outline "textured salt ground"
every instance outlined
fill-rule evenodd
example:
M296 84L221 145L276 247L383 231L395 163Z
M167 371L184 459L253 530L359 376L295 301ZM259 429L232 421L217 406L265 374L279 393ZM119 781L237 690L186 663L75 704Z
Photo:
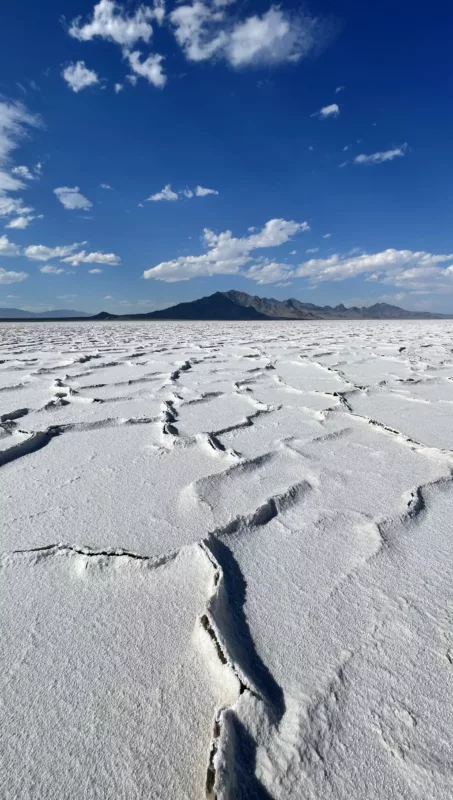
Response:
M0 757L1 796L7 800L45 798L146 798L183 798L189 800L202 795L214 714L218 706L236 699L237 689L230 675L210 671L208 661L214 646L204 631L196 632L198 618L204 611L213 577L211 564L198 547L180 553L174 561L158 566L125 557L89 557L68 551L18 555L3 558L0 569L0 613L2 632L0 647L2 747Z
M256 751L257 775L272 798L327 798L429 798L447 800L452 792L451 740L453 721L453 633L451 621L453 574L451 554L452 520L451 486L443 485L426 491L426 506L417 516L388 523L380 532L353 513L321 516L316 525L290 529L284 516L248 538L235 536L227 543L247 586L246 616L255 645L285 697L286 710L277 724L256 735L261 741ZM237 705L239 716L254 733L264 722L245 699ZM284 583L285 593L274 592Z
M390 797L443 800L453 795L451 680L453 659L451 521L453 509L450 397L453 364L450 323L208 323L0 325L0 374L6 386L0 393L0 560L3 687L0 696L5 746L0 758L5 797L77 797L272 798L386 800ZM30 553L32 547L48 548L59 541L75 547Z
M365 393L355 393L347 398L352 410L357 414L366 416L379 422L403 432L408 436L426 445L442 449L453 449L452 404L440 400L433 402L424 402L417 397L412 398L398 393L378 389ZM441 398L443 393L440 389Z

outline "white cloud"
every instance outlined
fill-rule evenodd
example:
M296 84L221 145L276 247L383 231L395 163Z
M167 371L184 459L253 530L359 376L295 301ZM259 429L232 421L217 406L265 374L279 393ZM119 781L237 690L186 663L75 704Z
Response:
M209 195L217 195L220 193L216 190L207 188L198 185L195 190L195 195L198 197L203 197Z
M102 183L101 182L100 187L106 190L111 190L114 188L108 184L104 183Z
M16 214L21 214L23 215L28 214L33 211L33 208L24 206L22 199L13 198L4 193L0 189L0 217L7 217Z
M332 234L330 233L327 233L321 238L325 239L327 239L331 238Z
M13 198L7 193L16 192L25 187L24 180L26 167L14 167L9 171L13 151L18 147L20 143L28 134L30 128L41 126L41 119L36 115L30 114L22 104L0 99L0 218L12 215L23 215L34 210L30 208L26 209L21 198Z
M254 280L261 285L269 284L283 281L284 286L288 283L287 279L291 277L292 271L286 264L275 262L271 262L267 263L253 265L244 273L245 277Z
M293 268L284 263L272 262L266 259L258 259L242 274L262 284L297 278L310 278L312 289L314 284L327 281L341 281L363 275L367 281L394 286L405 291L419 294L453 292L453 254L433 254L422 251L388 249L378 253L354 255L353 251L343 255L335 254L327 258L313 258ZM207 270L203 271L203 264L196 264L193 256L186 265L183 258L159 266L166 277L161 279L171 280L168 275L178 274L178 269L196 269L196 274L209 274L225 271L221 269ZM149 277L160 277L151 269ZM241 265L251 259L243 257ZM231 269L233 273L239 270Z
M338 168L343 168L348 165L349 161L345 161L343 162L338 165L340 167Z
M437 255L421 251L387 249L375 254L363 254L355 256L335 254L325 259L312 259L298 266L294 272L294 277L308 277L317 282L324 281L336 281L355 277L361 274L369 274L372 280L398 285L442 278L453 279L453 269L438 267L441 263L449 262L453 264L453 254L443 255Z
M62 300L69 301L73 301L78 296L75 294L65 294L67 295L57 296L57 299Z
M146 199L149 201L174 201L178 199L178 194L171 189L171 185L168 184L160 191Z
M58 246L53 248L42 245L30 245L24 250L24 254L29 260L45 261L57 258L61 259L69 255L79 248L82 243L76 243L66 246Z
M248 266L249 273L252 268L254 259L250 254L253 250L275 247L287 242L297 233L309 230L309 225L305 222L301 223L279 219L272 219L267 222L262 230L242 238L235 238L229 230L216 235L211 229L204 229L203 240L207 252L198 256L182 256L171 261L161 263L143 273L144 278L162 280L168 282L187 280L194 277L218 274L235 274L244 266ZM261 267L266 269L266 275L271 274L271 265L263 260L255 260L255 264L261 263ZM273 265L275 275L278 268ZM278 266L285 269L285 265Z
M54 189L54 193L62 204L66 210L71 210L81 209L86 210L91 209L92 204L84 195L80 193L79 187L75 186L76 187L58 187Z
M89 273L92 274L98 274L102 273L102 270L97 268L96 268L89 270Z
M11 229L25 229L29 224L36 217L32 216L19 216L9 222L6 226L6 228Z
M354 160L354 163L359 164L375 164L393 160L395 158L404 156L407 149L407 143L405 143L399 147L383 152L377 152L369 155L363 154L358 155Z
M295 250L291 250L293 251L290 251L289 255L293 256L297 254L297 251Z
M89 41L97 37L113 42L123 47L131 48L139 39L148 44L153 31L150 21L154 18L161 20L163 7L160 3L157 11L143 5L139 6L133 15L127 16L122 5L111 0L101 0L94 7L91 21L82 26L80 17L73 20L69 29L69 35L81 41Z
M170 184L167 184L161 191L147 198L148 201L174 201L178 200L180 196L190 199L197 197L204 197L210 195L218 195L219 193L217 190L204 187L198 184L194 190L187 187L183 190L173 191Z
M309 254L313 254L319 252L319 249L321 248L316 247L314 248L310 248L306 250L306 253Z
M102 299L107 300L113 300L113 297L109 295L106 296Z
M112 265L116 265L120 264L120 257L112 253L107 253L97 252L87 253L84 251L77 253L71 254L61 259L65 263L69 263L73 266L77 266L83 263L92 263Z
M24 272L7 271L0 267L0 285L7 285L19 282L21 282L27 278L28 274Z
M77 61L79 62L70 64L62 71L61 75L75 93L77 93L83 89L99 83L99 77L95 71L87 68L84 61Z
M133 86L135 87L137 83L138 79L137 75L131 74L130 74L126 76L126 80Z
M20 248L15 244L9 241L7 235L2 235L0 238L0 256L18 256L20 253Z
M66 271L64 269L55 267L51 265L47 265L40 268L40 272L46 274L53 274L55 275L62 274Z
M11 171L12 174L22 179L31 181L36 179L36 176L31 172L27 166L15 166Z
M235 67L253 64L271 64L287 62L297 62L305 56L313 49L315 42L316 21L312 18L300 15L292 16L277 6L273 6L261 16L255 15L237 24L231 32L226 50L228 60Z
M335 88L335 94L337 94L343 91L344 91L345 87L341 85Z
M145 78L150 83L157 88L163 88L167 82L167 78L163 71L162 64L164 57L158 54L150 54L145 60L140 61L141 55L140 51L135 51L127 54L127 56L130 67L135 74Z
M118 83L118 82L114 84L114 90L116 94L120 93L123 89L124 88L122 83Z
M181 5L175 8L170 15L176 39L183 50L187 59L193 61L204 61L215 57L224 59L233 67L243 67L261 64L273 64L299 61L315 49L325 36L319 20L301 12L295 13L284 11L277 6L273 6L261 16L253 15L242 21L237 21L234 16L228 17L224 7L230 3L218 1L211 6L199 0L195 0L191 5Z
M329 105L322 108L318 111L310 115L313 117L317 117L320 119L326 119L332 117L334 118L339 116L340 110L338 105L336 103Z

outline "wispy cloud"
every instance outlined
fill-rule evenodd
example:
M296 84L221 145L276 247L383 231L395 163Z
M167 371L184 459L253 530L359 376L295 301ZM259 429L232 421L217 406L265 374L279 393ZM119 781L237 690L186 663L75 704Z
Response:
M312 117L316 117L322 120L330 118L335 118L339 116L340 112L339 106L335 103L334 103L320 109L320 110L311 114Z
M61 259L69 255L79 248L82 245L87 243L83 242L64 246L49 247L44 245L31 245L25 248L24 254L29 260L44 261L51 260L56 258Z
M58 268L54 266L50 265L46 265L40 268L40 272L44 274L50 274L55 275L64 274L65 272L66 271L62 268Z
M120 257L113 253L93 252L87 254L84 250L67 256L62 258L62 262L71 264L73 266L77 266L83 263L93 264L91 263L111 265L118 265L121 261Z
M161 191L154 194L147 198L147 200L155 202L160 201L175 201L182 197L189 199L196 197L205 197L209 195L218 195L219 193L217 190L197 185L195 189L187 188L183 190L179 190L176 192L172 190L171 184L167 184Z
M0 285L9 285L14 283L21 282L27 278L28 274L24 272L8 271L0 267Z
M53 191L66 210L75 210L80 209L87 210L91 208L92 204L80 191L79 187L58 187Z
M21 142L29 133L30 129L42 126L42 122L40 117L29 112L23 104L0 99L0 217L27 216L34 210L30 207L26 207L22 199L10 196L25 188L31 174L28 168L21 166L13 167L11 163L14 150L19 147Z
M364 154L357 155L354 161L355 164L377 164L392 160L399 157L403 157L406 153L407 147L407 143L405 143L399 147L389 150L381 152L377 152L368 155Z

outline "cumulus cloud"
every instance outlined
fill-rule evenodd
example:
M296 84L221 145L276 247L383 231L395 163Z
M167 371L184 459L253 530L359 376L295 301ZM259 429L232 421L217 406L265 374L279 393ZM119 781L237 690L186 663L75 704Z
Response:
M21 198L11 197L10 192L14 193L25 188L24 180L28 178L29 172L26 167L11 167L12 156L13 152L19 145L21 141L28 136L30 129L41 125L41 120L39 116L29 113L22 104L0 99L0 217L6 217L14 215L25 215L32 212L33 208L26 208Z
M453 254L439 255L418 251L388 249L375 254L343 255L335 254L325 259L312 259L298 266L294 272L294 277L308 277L315 282L326 281L336 281L367 274L374 280L400 285L408 281L423 280L450 276L453 271L453 267L443 268L438 265L448 262L453 263Z
M405 155L407 148L407 143L405 143L399 147L386 151L373 153L368 155L364 154L357 155L354 161L355 164L374 164L386 162Z
M89 270L89 273L92 274L98 274L102 273L102 270L98 268L96 268Z
M81 17L75 18L70 25L69 34L80 41L89 41L97 37L113 42L124 47L131 48L139 39L148 44L153 32L150 22L153 18L162 20L163 4L159 3L157 11L143 5L139 6L133 15L128 15L121 4L111 0L101 0L94 7L91 20L82 25Z
M50 265L46 265L40 268L40 272L46 274L53 274L55 275L62 274L66 271L64 269L55 267L55 266Z
M321 21L302 12L294 13L282 10L279 6L273 6L261 15L253 15L241 21L227 14L225 8L230 3L217 1L210 5L199 0L194 0L191 6L187 4L176 7L169 16L173 26L176 40L183 50L187 59L193 61L204 61L213 58L224 58L230 65L237 68L258 65L268 65L299 61L317 48L325 33Z
M9 241L7 235L2 235L0 238L0 256L18 256L20 253L20 248L15 244Z
M58 187L54 189L54 193L62 204L66 210L71 210L81 209L86 210L91 209L92 204L80 191L79 187L75 186L76 187Z
M217 195L220 193L216 190L212 189L203 187L199 185L198 185L195 190L195 195L198 197L203 197L209 195Z
M24 251L24 255L31 260L44 261L51 260L56 258L61 259L69 255L79 248L81 244L86 244L84 243L74 243L74 244L63 246L58 246L53 248L42 245L29 245Z
M312 258L294 267L287 264L261 257L251 257L251 251L257 248L274 246L288 240L297 231L307 229L304 222L297 230L297 223L288 223L283 220L272 220L258 234L242 239L234 239L229 231L216 235L205 229L204 237L207 253L200 256L181 257L172 261L162 263L144 273L144 277L160 279L170 282L203 275L224 274L240 274L262 285L302 278L308 279L312 285L330 281L340 281L361 276L367 281L395 286L400 289L414 293L453 291L453 254L434 254L422 251L388 249L374 254L351 252L342 255L335 254L327 258ZM306 252L315 252L318 248L312 248Z
M155 202L160 201L176 201L178 198L178 194L171 189L171 184L167 184L161 191L154 194L147 198L147 201L151 201Z
M257 264L250 267L244 274L247 278L254 280L259 284L262 285L280 282L281 283L276 285L289 285L290 281L287 279L292 276L292 271L286 264L270 261L272 262L261 264Z
M204 197L210 195L218 195L219 193L217 190L197 185L195 189L185 188L184 190L172 191L171 184L167 184L161 191L147 198L148 201L173 201L178 200L180 196L190 199L197 197Z
M311 114L312 117L316 117L320 119L326 119L332 117L334 118L339 116L340 110L338 105L335 103L329 105L322 108L318 111Z
M92 263L112 265L118 265L121 261L120 257L112 253L92 252L87 254L83 249L83 251L66 256L61 259L64 263L69 263L73 266L77 266L83 263Z
M106 190L111 190L114 188L108 184L104 183L102 183L101 182L100 187Z
M251 270L253 261L258 262L250 255L254 250L276 247L288 241L299 232L310 230L307 222L300 223L281 219L272 219L267 222L262 230L242 238L233 237L232 232L228 230L218 234L209 229L205 229L203 233L203 242L207 252L198 256L182 256L171 261L161 263L143 273L144 278L162 280L168 282L187 280L195 277L218 274L235 274L245 265ZM267 267L267 274L271 272L269 263L262 261L261 268Z
M0 267L0 285L7 285L19 282L21 282L27 278L28 274L24 272L7 271Z
M62 76L72 90L77 93L83 89L99 83L99 77L95 71L87 68L84 61L77 61L79 62L69 64L61 73Z
M158 54L152 54L142 61L140 51L135 51L127 54L129 65L132 70L135 74L145 78L146 80L157 88L162 88L166 85L167 78L163 71L162 64L164 57Z
M291 15L277 6L273 6L261 16L255 15L236 25L231 32L226 51L229 62L235 67L253 64L268 64L299 61L313 49L316 40L315 35L317 24L316 20L310 17L302 15Z
M123 89L124 88L122 83L118 83L118 82L114 84L114 90L116 94L120 93Z

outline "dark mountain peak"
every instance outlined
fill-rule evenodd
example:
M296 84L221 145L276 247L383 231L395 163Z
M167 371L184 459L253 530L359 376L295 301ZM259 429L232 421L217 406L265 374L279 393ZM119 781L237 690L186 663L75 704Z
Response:
M348 308L341 304L334 306L318 306L312 303L306 303L294 298L286 300L278 300L274 298L265 298L235 290L224 292L217 292L193 301L180 303L174 306L145 314L116 315L103 311L96 315L90 316L84 312L65 310L35 313L11 308L0 309L0 318L20 320L67 319L107 320L125 319L148 320L156 319L179 320L218 320L229 321L277 320L380 319L425 319L448 318L453 315L434 314L427 312L411 312L387 303L376 303L368 307L359 308L355 306Z
M92 320L102 320L117 319L118 315L113 314L109 312L103 311L89 318Z

